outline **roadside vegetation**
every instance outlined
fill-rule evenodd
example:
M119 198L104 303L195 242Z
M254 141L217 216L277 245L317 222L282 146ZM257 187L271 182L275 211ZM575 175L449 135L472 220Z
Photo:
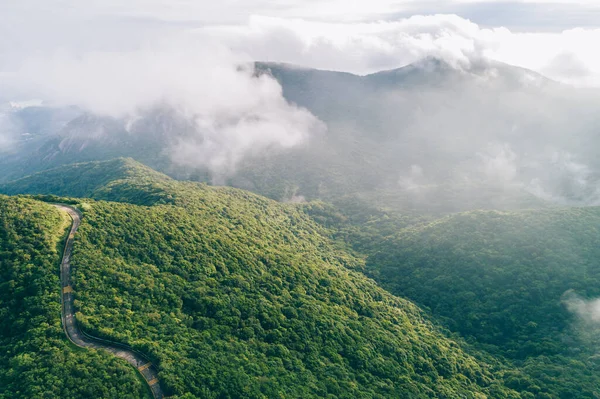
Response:
M59 266L62 242L69 220L52 206L28 199L0 196L0 398L12 399L73 398L145 398L148 392L133 368L102 351L82 350L69 343L61 326Z

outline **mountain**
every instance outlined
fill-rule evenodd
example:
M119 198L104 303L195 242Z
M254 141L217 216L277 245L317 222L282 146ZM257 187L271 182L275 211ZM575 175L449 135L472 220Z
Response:
M455 211L480 208L495 209L541 207L545 201L567 204L584 204L597 202L597 161L589 147L599 123L593 112L600 97L556 84L530 71L498 63L473 64L469 69L457 69L440 60L426 59L419 63L395 70L363 76L296 68L279 64L258 64L258 70L273 76L282 84L285 99L308 109L328 124L328 134L314 139L310 150L303 152L303 173L312 176L303 180L293 176L290 180L298 182L298 192L307 196L334 199L342 193L353 193L372 202L379 200L383 206L404 209ZM272 168L280 171L290 155L288 151ZM499 192L506 200L489 202ZM241 174L252 174L255 168L246 166ZM306 181L313 182L313 188L302 183ZM261 171L263 175L275 174L271 171ZM464 207L464 198L471 201Z
M167 169L170 163L163 151L190 130L190 121L186 120L173 109L166 107L158 107L146 111L145 117L138 119L134 117L119 119L84 112L80 112L52 132L36 139L22 143L8 152L6 156L0 159L0 165L6 172L0 179L6 181L63 165L78 162L107 160L122 157L132 157L158 168Z
M483 83L502 90L508 89L519 90L534 88L557 88L559 84L533 71L492 60L471 60L467 66L453 66L442 59L430 56L401 68L366 75L365 79L375 82L382 88L386 89L393 85L399 85L403 87L419 87L426 86L431 87L449 85Z
M46 398L50 397L71 398L150 398L145 385L135 371L125 363L117 361L110 355L101 351L81 351L73 347L66 339L61 325L60 298L60 284L58 272L61 244L68 225L67 219L52 206L28 199L0 196L0 398Z
M77 165L23 179L21 187L31 191L46 180L52 188L59 176L78 176L78 181L59 180L61 193L80 190L79 181L96 180L98 169L120 181L127 196L116 196L123 203L72 199L84 212L72 257L78 321L88 333L129 344L150 356L158 366L164 390L176 397L391 397L595 398L600 379L594 355L594 335L560 304L563 300L581 308L582 298L598 296L594 269L597 209L561 209L521 212L474 212L446 217L435 221L397 219L383 215L380 220L348 221L333 208L321 203L283 204L241 190L173 180L126 159ZM145 185L154 185L162 198L170 194L171 202L147 202ZM106 180L89 192L102 192L114 182ZM3 201L27 201L45 210L44 205L30 200L1 197ZM131 177L136 174L146 176L144 185ZM423 310L401 297L413 299ZM454 337L440 326L453 330Z
M346 235L367 254L365 273L393 294L410 299L430 312L448 328L479 348L493 355L510 359L526 368L536 368L538 375L560 375L562 397L594 397L599 382L589 370L598 370L597 355L600 343L595 299L600 297L600 270L598 266L600 242L600 207L590 207L511 212L477 211L452 215L441 219L399 228L384 236L364 230ZM382 230L370 225L371 232Z
M0 178L5 182L39 171L70 163L131 157L172 177L224 184L246 189L278 200L321 199L338 203L351 199L376 207L405 211L443 213L475 209L515 209L544 207L550 204L579 205L600 203L600 192L597 188L600 165L592 149L596 146L596 129L600 122L596 112L599 96L555 83L531 71L495 62L475 62L468 67L458 68L438 59L429 58L399 69L363 76L270 63L256 63L255 75L271 75L282 85L284 97L290 102L307 109L326 124L327 131L313 134L307 142L294 148L282 149L275 146L263 151L251 151L242 158L233 173L223 175L202 166L203 162L180 164L172 151L177 146L197 146L204 134L192 118L166 104L140 111L138 115L118 119L82 113L51 134L22 146L11 155L0 158L0 166L5 172Z
M158 367L162 388L173 397L348 397L486 397L520 398L519 393L503 384L503 362L470 355L461 342L450 339L419 309L409 302L391 295L356 270L361 261L327 238L329 232L309 219L297 205L281 204L241 190L171 181L155 173L155 184L172 183L174 204L140 205L79 199L83 215L71 259L78 321L87 333L129 344L148 355ZM20 245L11 218L29 220L29 208L34 209L32 245L39 246L50 231L64 231L64 223L56 211L36 201L0 196L2 206L24 205L10 213L1 212L3 245ZM31 258L45 275L48 288L59 281L43 261L57 264L56 252L52 257ZM87 170L92 181L98 169L108 165L74 165L71 172L63 168L61 174L84 178L80 171ZM112 175L120 179L123 165L136 168L129 159L109 163L117 169ZM9 284L19 293L31 279L24 278ZM9 250L12 256L33 256L32 248L21 251ZM59 306L57 295L45 298L45 306ZM16 274L17 262L2 265ZM77 180L72 182L74 192L81 189ZM31 390L45 388L30 381ZM83 397L77 391L63 397ZM45 180L41 173L28 181L36 179ZM30 320L37 327L39 319Z

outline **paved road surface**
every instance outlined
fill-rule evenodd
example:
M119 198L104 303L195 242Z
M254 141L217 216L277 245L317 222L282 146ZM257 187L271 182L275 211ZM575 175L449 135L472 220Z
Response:
M76 209L65 205L56 204L54 206L68 213L71 217L73 221L67 242L65 247L61 265L62 309L62 322L67 336L75 345L86 348L103 349L126 361L138 369L150 387L155 398L162 399L164 396L158 380L158 373L156 369L144 355L131 349L125 345L104 340L88 336L82 333L77 324L75 319L73 301L74 299L73 290L70 284L70 259L74 240L74 236L80 224L81 215Z

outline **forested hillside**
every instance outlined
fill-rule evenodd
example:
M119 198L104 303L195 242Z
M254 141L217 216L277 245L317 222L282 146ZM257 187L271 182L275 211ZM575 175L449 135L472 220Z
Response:
M466 354L460 346L444 337L414 305L390 295L358 273L349 271L358 260L334 248L320 228L292 206L286 206L239 190L202 188L189 192L187 205L142 207L126 204L92 202L86 208L73 253L74 281L82 326L94 334L128 343L150 355L159 364L161 381L167 392L184 397L245 397L249 398L306 397L476 397L481 394L496 397L519 397L517 393L505 387L498 372L499 364L491 366Z
M67 342L61 324L60 309L59 255L60 244L69 221L51 206L32 200L0 196L0 398L6 399L77 398L129 398L134 399L147 397L147 388L130 366L106 353L80 350Z
M359 273L349 270L359 268L361 261L341 250L325 237L326 231L293 205L284 205L243 191L189 183L167 182L149 179L171 193L176 205L139 206L134 204L87 201L80 206L84 213L72 259L78 321L88 332L130 344L151 356L160 368L161 383L167 392L181 397L269 398L274 397L423 397L519 397L518 393L503 384L502 365L494 360L478 360L442 334L417 307L385 292Z
M529 369L546 376L548 382L556 385L561 397L592 397L591 391L598 395L599 367L594 356L599 348L598 325L583 325L576 315L570 312L568 305L574 295L590 299L600 297L600 207L510 212L481 211L454 215L429 223L400 229L386 238L370 242L362 235L363 246L370 252L365 271L392 293L412 300L429 310L449 328L493 354L514 359L518 365L524 362Z
M0 186L0 193L11 195L16 194L51 194L59 196L82 197L130 202L141 204L167 203L173 200L166 191L166 187L171 187L169 177L153 170L129 158L119 158L108 161L81 163L59 167L35 174Z
M79 165L43 173L4 187L14 193L81 194L70 182L87 181L86 174L112 176L86 188L90 196L119 202L68 199L84 212L76 239L72 261L78 320L87 332L129 344L150 356L159 368L162 387L176 397L222 398L321 397L342 398L429 397L516 398L595 398L600 380L589 335L578 334L574 320L561 303L563 293L571 288L584 297L597 296L594 266L598 212L594 208L513 213L479 212L455 215L432 222L431 216L374 214L357 203L346 206L344 213L325 203L283 204L241 190L172 180L128 159ZM458 334L453 339L438 326L438 322ZM364 276L363 272L380 283L389 293ZM424 311L401 297L414 300ZM39 196L56 202L61 198Z

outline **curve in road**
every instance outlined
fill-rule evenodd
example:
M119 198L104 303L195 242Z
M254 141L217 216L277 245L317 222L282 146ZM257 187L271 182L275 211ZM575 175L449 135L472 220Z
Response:
M158 372L155 366L149 361L147 357L126 345L113 342L90 336L82 332L79 328L75 319L73 302L74 298L74 293L70 283L70 274L71 266L70 261L74 240L74 236L80 224L81 219L81 215L77 209L63 204L54 204L55 207L68 213L72 219L72 223L65 247L61 264L62 312L62 323L67 336L75 345L85 348L103 349L120 358L125 360L139 371L149 386L155 399L163 399L164 395L160 386L158 378Z

